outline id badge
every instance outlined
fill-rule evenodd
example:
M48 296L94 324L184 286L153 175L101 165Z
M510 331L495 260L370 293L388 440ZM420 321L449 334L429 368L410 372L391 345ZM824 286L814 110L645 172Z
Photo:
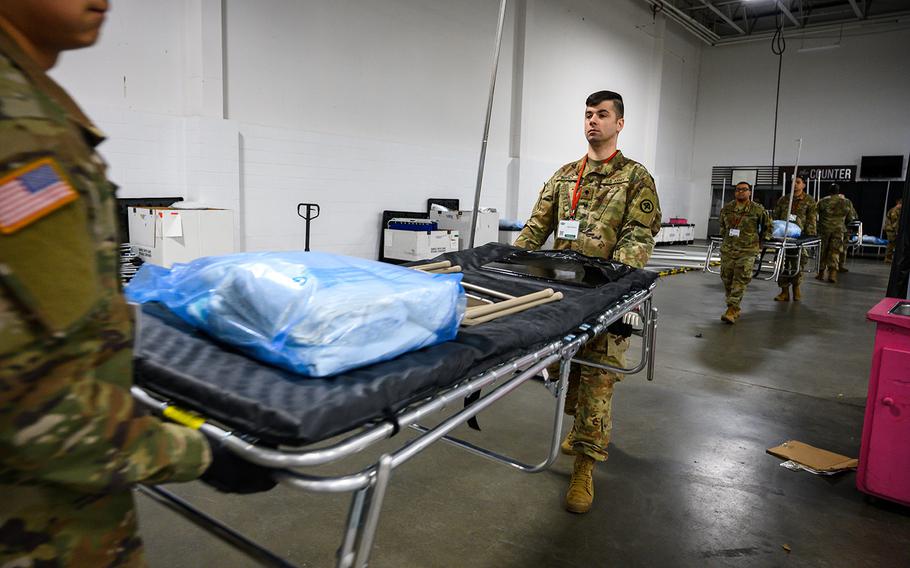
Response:
M561 220L558 225L557 238L568 240L577 240L580 222L576 220Z
M790 214L789 217L789 221L792 222L796 222L797 220L797 216L794 214Z
M738 237L740 234L740 230L736 228L731 228L729 231L729 236L734 237Z

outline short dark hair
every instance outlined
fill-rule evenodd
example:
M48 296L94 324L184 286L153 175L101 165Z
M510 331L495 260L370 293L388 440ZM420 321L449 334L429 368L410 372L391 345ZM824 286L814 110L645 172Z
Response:
M613 101L616 115L620 118L624 117L624 103L621 95L612 91L603 90L594 93L588 96L585 103L587 107L595 107L606 101Z
M745 181L740 181L734 185L734 189L738 187L740 185L746 185L749 191L752 191L752 186L749 182Z
M810 182L809 172L805 170L801 170L793 177L802 179L804 183L808 184L809 180Z
M836 183L832 183L831 185L830 183L829 190L830 194L838 194L843 193L842 189L840 185Z

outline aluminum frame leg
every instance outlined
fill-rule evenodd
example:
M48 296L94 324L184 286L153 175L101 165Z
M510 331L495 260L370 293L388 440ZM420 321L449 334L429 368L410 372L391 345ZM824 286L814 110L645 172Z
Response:
M457 437L447 435L442 437L441 440L471 453L498 463L506 465L526 473L538 473L546 470L555 462L558 457L561 440L561 432L564 419L563 409L567 393L571 361L578 348L568 348L561 354L560 373L556 390L556 402L550 443L546 459L536 464L527 464L503 454L482 447ZM422 433L428 433L429 429L418 424L411 424L411 428Z
M342 543L338 553L338 560L337 567L342 568L364 568L368 566L369 558L377 529L382 506L392 472L392 459L390 455L385 454L380 457L373 481L370 486L356 491L353 495Z

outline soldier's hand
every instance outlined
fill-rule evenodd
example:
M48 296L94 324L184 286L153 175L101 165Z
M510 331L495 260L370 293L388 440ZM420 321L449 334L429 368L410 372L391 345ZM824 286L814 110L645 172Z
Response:
M224 493L248 494L267 491L273 488L277 483L272 477L269 469L252 463L239 457L216 441L209 440L212 453L212 462L200 479L207 484Z

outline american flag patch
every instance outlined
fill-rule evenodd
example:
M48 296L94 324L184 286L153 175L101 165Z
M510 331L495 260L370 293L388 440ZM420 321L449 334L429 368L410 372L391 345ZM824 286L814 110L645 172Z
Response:
M51 158L44 158L31 163L10 173L0 179L0 233L11 234L63 206L77 199L78 194L64 177L56 163Z

